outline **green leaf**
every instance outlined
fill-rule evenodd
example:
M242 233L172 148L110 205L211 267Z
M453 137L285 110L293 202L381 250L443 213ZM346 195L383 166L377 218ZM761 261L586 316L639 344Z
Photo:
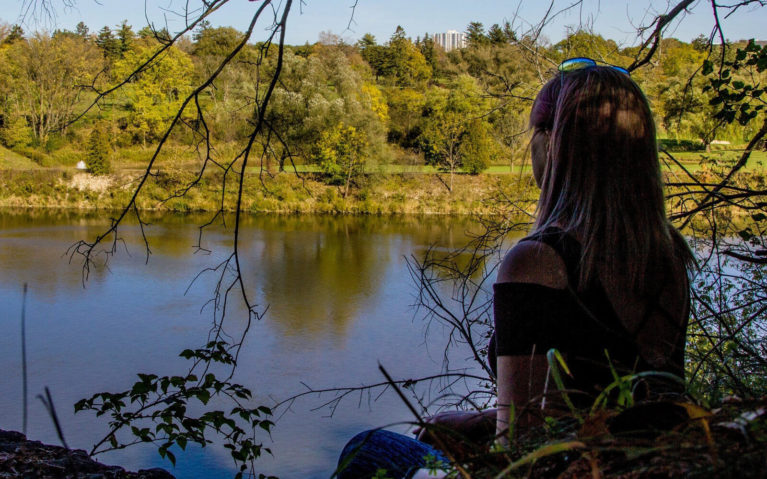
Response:
M195 356L195 352L194 351L190 349L186 349L179 354L179 356L185 358L185 359L189 359Z
M133 400L136 397L144 395L150 391L150 385L144 382L138 382L133 385L130 393Z
M713 63L709 60L704 60L703 64L703 68L702 71L703 75L708 75L712 73L713 71Z
M153 374L146 374L138 373L139 378L144 382L148 383L154 380L155 379L157 379L157 375Z
M74 412L78 412L90 407L87 400L86 399L82 399L78 401L77 401L74 406Z
M211 395L209 391L205 389L201 389L196 392L196 396L203 404L207 404L210 399Z

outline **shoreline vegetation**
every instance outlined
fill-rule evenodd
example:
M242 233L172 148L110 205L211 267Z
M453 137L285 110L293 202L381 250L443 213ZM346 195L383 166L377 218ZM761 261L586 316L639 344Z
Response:
M244 34L231 27L214 27L206 22L168 48L161 61L145 61L166 42L167 32L136 30L124 20L117 28L106 26L96 32L81 22L74 31L26 32L18 25L0 29L0 58L7 66L0 77L0 208L47 208L89 210L118 210L128 205L149 164L153 165L135 205L142 211L195 212L234 211L241 163L248 158L241 211L253 213L298 214L491 214L512 212L511 202L525 206L517 213L531 213L537 193L529 172L527 128L531 99L550 73L528 55L531 47L552 64L578 54L627 67L638 55L636 48L622 48L612 40L584 31L572 31L561 43L549 44L518 36L509 24L486 26L472 21L467 47L445 52L428 33L413 39L399 26L388 40L365 34L353 45L330 33L311 45L284 45L284 56L260 43L246 43L212 85L195 97L195 108L183 101L240 42ZM707 44L702 36L690 42L663 38L655 62L631 73L650 101L658 127L659 148L671 152L687 171L697 174L703 167L736 161L740 149L756 132L754 125L714 123L716 92L711 91L709 74L699 74L700 64L714 52L735 54ZM269 126L251 138L254 118L253 98L265 97L267 78L280 74L263 119ZM750 172L763 169L757 164L767 156L762 150L749 161ZM120 89L107 97L97 95L125 81ZM670 166L670 175L683 169ZM51 89L40 77L56 84Z
M420 215L485 215L497 213L499 196L512 193L516 201L532 205L536 195L531 176L526 172L491 175L454 175L452 192L447 189L445 173L394 173L382 175L370 174L358 178L354 189L344 198L343 187L327 184L315 173L286 172L276 174L250 174L246 176L242 211L248 213L286 214L379 215L415 214ZM69 210L109 211L122 209L133 193L138 173L124 171L114 174L97 176L74 170L49 169L45 170L7 170L0 172L0 208L39 208ZM181 194L194 179L193 174L182 170L161 170L145 187L137 201L139 210L174 213L230 212L235 210L236 192L221 193L219 179L214 176L203 178L196 186Z
M344 185L329 184L323 173L307 168L287 168L283 172L261 170L255 166L246 173L242 212L258 214L400 215L508 215L513 202L518 217L534 212L537 191L528 163L511 165L495 165L482 174L458 173L454 175L428 167L400 165L383 165L372 168L355 178L353 186L344 198ZM68 166L46 168L37 166L30 160L3 149L0 153L0 209L47 209L85 211L118 211L128 203L143 172L138 166L124 161L108 175L96 175ZM178 161L155 170L136 201L140 211L179 213L233 212L236 206L236 196L233 188L222 195L223 174L208 170L199 180L195 173L198 167L187 161ZM739 150L721 150L708 153L672 153L685 169L702 179L716 179L727 166L734 163L740 154ZM747 169L738 175L745 184L763 182L766 152L755 151ZM666 182L672 183L685 174L679 166L671 165L665 169Z

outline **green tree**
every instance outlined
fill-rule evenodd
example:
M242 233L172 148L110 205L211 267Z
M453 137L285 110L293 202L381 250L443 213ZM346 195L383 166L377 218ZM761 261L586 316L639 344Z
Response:
M24 116L8 112L3 115L2 124L0 128L0 141L6 146L10 148L16 148L28 146L33 141L33 133Z
M372 47L377 45L377 42L375 36L369 33L365 33L360 39L357 43L359 49L364 52L366 48Z
M212 56L220 60L222 59L241 41L243 34L237 30L231 27L208 27L201 29L196 33L193 51L193 54L200 57L207 56Z
M436 62L435 43L432 36L431 37L428 32L424 36L424 37L417 46L426 61L432 69L433 72L436 67Z
M393 78L394 82L397 86L415 86L424 85L432 77L432 72L431 68L421 52L405 35L404 30L398 26L396 31L392 36L388 44L389 63L391 70L390 74Z
M30 38L16 42L0 52L4 68L0 70L0 89L3 95L2 106L4 115L10 114L23 116L32 128L37 141L44 145L51 132L63 129L74 116L86 85L91 85L102 68L103 61L98 49L90 42L76 35L59 35L52 37L46 34L36 34Z
M494 141L489 134L489 125L481 119L476 118L469 121L465 134L459 148L462 169L468 173L474 175L478 174L487 169L493 159L496 150Z
M466 33L467 37L467 42L469 47L479 47L485 45L489 43L489 38L485 34L484 27L481 22L471 22L467 27Z
M83 39L88 38L89 34L89 29L87 25L83 22L81 21L76 25L75 30L75 34L83 38Z
M111 148L109 141L109 137L103 127L97 125L93 130L89 136L87 147L86 161L88 169L93 175L105 175L111 173L112 169L110 160Z
M697 51L701 52L705 52L708 48L709 44L709 38L704 35L700 33L691 43L692 47Z
M390 141L406 148L413 148L418 146L418 138L420 134L426 100L424 92L413 88L403 88L393 87L385 89L390 119L388 136Z
M334 128L324 131L317 146L317 157L321 168L330 178L331 182L344 182L343 198L347 197L352 179L364 171L365 162L368 143L365 133L352 126L346 126L342 123L338 123Z
M628 66L630 63L628 57L621 56L621 51L616 42L585 30L577 29L569 33L564 39L553 46L550 50L556 60L561 60L572 57L581 56L598 59L617 65L624 65Z
M127 130L145 146L146 141L156 139L175 115L183 100L190 93L193 76L193 65L191 59L175 46L167 49L161 61L155 61L142 70L127 87L124 92L128 109ZM114 75L119 78L126 77L140 65L147 61L156 49L156 43L151 40L136 43L134 48L125 53L124 57L114 64Z
M95 40L96 45L101 49L105 58L112 60L120 58L121 49L119 40L115 38L113 33L110 27L104 26L99 32Z
M402 86L409 86L424 85L432 77L432 69L418 46L414 45L412 41L406 37L405 32L399 25L386 46L375 45L375 38L371 35L364 36L358 43L362 58L370 65L377 79L385 78L387 83Z
M123 20L120 25L117 31L117 40L119 44L119 48L120 58L122 58L127 51L131 49L135 36L136 36L132 29L132 26L127 23L127 20Z
M483 165L489 162L492 142L486 135L486 125L482 125L484 115L489 109L489 105L483 97L475 80L467 75L462 75L451 84L449 90L436 87L428 91L426 108L428 115L420 139L421 148L428 163L437 165L440 169L450 173L448 188L452 192L454 173L466 163L468 170L474 173L481 171ZM467 154L475 155L475 158L466 158Z
M488 32L487 37L489 43L493 45L500 45L506 43L508 40L506 34L499 24L493 24Z
M24 32L21 26L17 24L12 25L9 33L3 38L1 43L4 45L10 45L15 43L24 39Z
M158 29L154 28L154 25L149 25L141 28L137 33L138 37L144 40L154 40L158 41L162 43L168 43L171 38L169 31L165 28Z
M282 141L275 149L282 169L287 160L299 159L305 162L316 160L316 148L322 137L342 123L347 127L353 127L365 137L368 144L366 157L370 159L379 157L385 147L384 124L389 113L377 87L371 83L365 82L357 69L353 68L348 57L337 46L320 46L307 59L286 51L280 85L275 89L267 118L270 126L278 133Z

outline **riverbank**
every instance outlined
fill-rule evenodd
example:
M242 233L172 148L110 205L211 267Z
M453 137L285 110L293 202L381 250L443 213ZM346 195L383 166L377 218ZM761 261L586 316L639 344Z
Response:
M119 466L108 466L93 460L82 450L69 450L59 446L47 445L37 441L28 440L24 435L18 432L0 430L0 478L65 478L110 479L174 479L173 475L161 468L157 468L135 472L127 471Z
M319 175L284 172L273 175L246 175L241 210L252 213L295 214L299 213L326 214L451 214L497 214L498 198L512 198L530 206L537 193L530 174L480 175L453 175L452 184L448 174L394 174L361 176L345 198L342 186L326 184ZM4 170L0 176L0 208L50 208L88 210L117 210L129 203L141 175L137 172L122 171L112 175L97 176L65 169L38 169L34 170ZM207 174L195 184L195 174L182 170L163 170L148 179L136 201L139 208L146 211L181 212L186 213L215 211L222 207L225 211L234 211L236 207L236 177L232 174L226 181L226 191L222 194L224 179L219 173Z

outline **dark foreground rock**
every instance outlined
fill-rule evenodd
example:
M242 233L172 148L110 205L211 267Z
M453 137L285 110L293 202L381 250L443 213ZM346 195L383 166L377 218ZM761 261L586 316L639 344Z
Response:
M104 465L93 460L82 450L68 450L62 447L47 445L37 441L30 441L22 434L17 432L0 430L0 478L45 479L49 478L96 479L172 479L175 477L163 469L158 468L133 472L125 471L122 467Z

